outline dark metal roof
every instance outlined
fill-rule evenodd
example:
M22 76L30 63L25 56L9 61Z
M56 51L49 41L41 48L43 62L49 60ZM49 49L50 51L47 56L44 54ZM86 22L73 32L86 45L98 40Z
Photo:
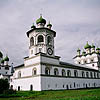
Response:
M24 64L20 64L22 65L15 66L14 68L19 68L24 66Z
M90 68L87 66L75 64L65 62L61 62L59 63L63 66L71 66L69 67L77 69L81 69L84 70L82 69L87 70L94 71L98 71L98 70Z

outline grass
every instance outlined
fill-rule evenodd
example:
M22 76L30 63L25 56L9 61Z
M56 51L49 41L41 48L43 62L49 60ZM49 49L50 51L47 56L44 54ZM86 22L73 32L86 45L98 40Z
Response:
M66 90L52 91L44 91L40 92L30 91L19 91L15 94L9 95L0 95L0 97L7 97L5 98L0 98L0 100L100 100L100 88L98 89L90 89L76 90Z

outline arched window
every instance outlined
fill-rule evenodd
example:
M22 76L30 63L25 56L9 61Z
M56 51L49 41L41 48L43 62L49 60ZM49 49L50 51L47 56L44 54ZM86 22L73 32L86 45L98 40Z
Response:
M62 69L62 76L66 76L66 73L64 69Z
M38 43L44 42L44 39L42 35L39 35L38 38Z
M58 75L59 73L57 68L55 68L54 71L54 75Z
M33 46L34 44L34 38L32 36L30 39L30 46Z
M91 78L93 78L93 75L91 71L90 74Z
M82 77L85 77L85 74L83 70L82 73Z
M89 74L90 73L86 72L86 76L88 79L89 75Z
M47 39L47 44L50 45L51 45L51 42L52 40L50 36L48 36Z
M50 68L48 67L45 68L45 73L46 75L50 75Z
M74 70L74 76L77 77L78 77L78 73L77 70Z
M19 71L18 74L18 78L21 78L21 71Z
M99 73L97 71L97 78L99 78Z
M67 76L70 77L71 75L71 71L69 70L67 70Z
M37 73L37 69L35 68L33 68L32 75L36 75Z

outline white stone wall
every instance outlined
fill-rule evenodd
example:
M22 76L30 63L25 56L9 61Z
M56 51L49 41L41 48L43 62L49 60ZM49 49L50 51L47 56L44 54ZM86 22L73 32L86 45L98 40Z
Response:
M60 77L62 78L58 77L43 77L42 75L42 81L41 79L42 85L42 90L53 90L68 89L73 89L84 88L89 87L87 88L96 87L100 87L100 78L99 80L97 79L91 79L77 78L64 78ZM75 88L74 86L75 83ZM95 87L94 85L95 83Z

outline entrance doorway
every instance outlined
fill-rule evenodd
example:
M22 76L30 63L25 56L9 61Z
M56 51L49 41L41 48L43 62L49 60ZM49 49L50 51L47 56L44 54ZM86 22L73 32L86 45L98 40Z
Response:
M30 85L30 91L33 91L33 85Z

